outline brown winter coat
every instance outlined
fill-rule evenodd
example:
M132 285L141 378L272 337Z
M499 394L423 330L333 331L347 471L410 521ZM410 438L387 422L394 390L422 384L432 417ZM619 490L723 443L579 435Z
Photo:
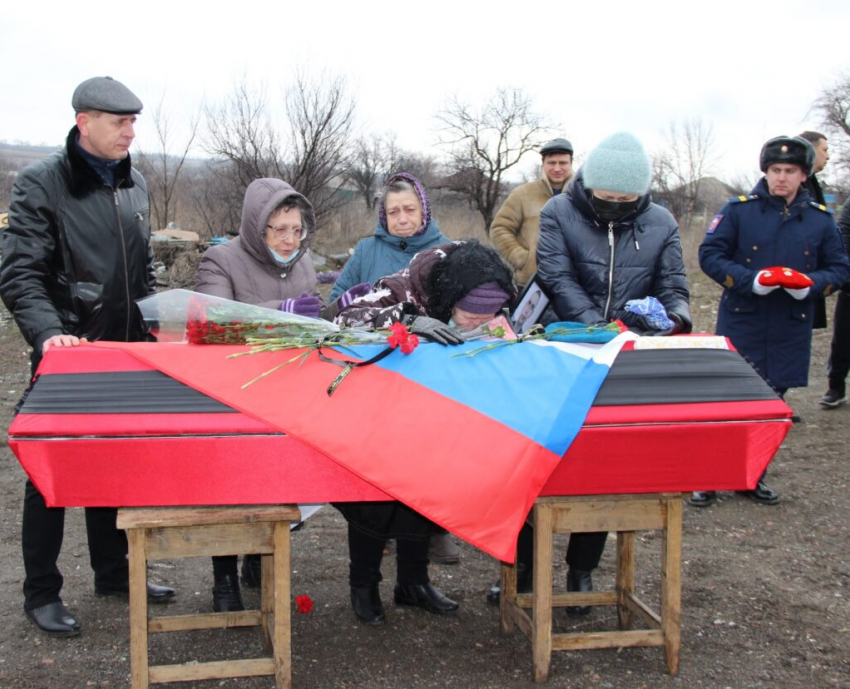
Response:
M540 179L519 186L512 191L494 218L490 231L492 244L513 270L515 281L522 289L537 270L536 258L539 229L539 217L541 209L553 195L552 187L545 175L541 175ZM572 177L571 175L564 183L563 192Z
M304 293L317 294L317 281L314 266L307 252L315 227L315 218L311 210L303 213L302 222L309 232L301 245L301 251L293 262L286 265L275 262L265 242L265 227L272 212L288 196L302 196L283 181L263 178L252 183L246 191L239 236L227 243L209 248L202 257L197 276L196 291L244 303L279 309L283 300L297 297Z

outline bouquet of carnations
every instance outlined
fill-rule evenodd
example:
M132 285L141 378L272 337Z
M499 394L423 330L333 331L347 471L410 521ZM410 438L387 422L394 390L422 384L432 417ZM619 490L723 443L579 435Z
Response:
M218 344L242 344L251 346L249 350L230 355L237 356L284 350L301 350L297 355L245 384L246 387L257 380L293 362L304 360L315 350L323 360L346 367L345 375L355 367L372 363L377 357L361 363L334 359L322 353L322 347L344 350L347 345L379 344L386 348L378 356L383 357L397 347L405 354L411 353L418 343L418 337L409 334L403 324L390 330L376 331L352 328L342 328L330 322L184 290L173 290L156 294L139 301L138 305L151 333L161 342L180 342L197 345Z

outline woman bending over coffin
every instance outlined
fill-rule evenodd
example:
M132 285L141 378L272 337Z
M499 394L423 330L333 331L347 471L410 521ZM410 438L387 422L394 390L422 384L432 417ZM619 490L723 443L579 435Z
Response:
M491 320L517 297L511 271L494 250L473 241L442 244L417 254L405 270L377 281L372 292L340 312L335 321L347 326L387 327L396 322L404 322L413 334L443 344L460 344L464 333L473 330ZM397 580L393 590L396 605L417 606L435 614L450 614L458 611L458 604L441 593L429 582L429 536L438 526L400 502L364 502L336 504L348 521L351 599L355 614L362 623L377 624L384 622L385 613L378 588L382 578L380 569L385 543L388 538L396 538Z

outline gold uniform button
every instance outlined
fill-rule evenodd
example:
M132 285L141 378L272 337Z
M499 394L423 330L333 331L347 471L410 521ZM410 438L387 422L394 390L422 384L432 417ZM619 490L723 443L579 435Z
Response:
M746 261L746 263L751 263L751 259L749 258L747 258Z
M808 251L804 251L804 255L807 256L811 255L809 254L811 253L807 250Z
M758 249L758 247L757 246L753 246L752 249L753 251L757 251Z
M805 313L800 316L804 319L806 319L807 315Z

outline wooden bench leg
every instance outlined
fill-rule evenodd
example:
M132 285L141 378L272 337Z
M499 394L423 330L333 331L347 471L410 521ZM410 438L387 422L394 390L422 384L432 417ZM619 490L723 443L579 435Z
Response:
M681 556L682 534L682 499L678 497L666 499L666 526L662 538L662 581L661 604L661 623L665 644L665 652L668 668L671 675L677 675L679 660L681 628Z
M145 538L146 534L145 529L130 529L128 533L129 567L129 609L131 664L131 689L149 689L147 582Z
M502 564L500 568L501 589L500 602L500 632L505 635L511 632L513 628L513 618L507 613L509 601L515 603L517 592L516 588L517 582L516 571L516 561L513 566Z
M533 511L534 531L534 561L532 607L533 614L532 639L534 670L534 682L541 683L547 680L550 666L552 650L552 600L553 520L552 507L544 504L536 504Z
M290 548L290 527L288 522L279 522L275 524L274 535L274 645L273 653L274 657L276 688L281 689L291 689L291 619L290 586L291 557Z
M266 651L272 654L273 646L273 629L275 594L274 561L273 554L261 555L261 597L260 601L262 626Z
M632 629L634 613L625 603L627 593L634 594L635 590L635 569L634 565L635 551L635 531L619 531L617 535L617 552L616 589L619 597L617 609L619 629Z

